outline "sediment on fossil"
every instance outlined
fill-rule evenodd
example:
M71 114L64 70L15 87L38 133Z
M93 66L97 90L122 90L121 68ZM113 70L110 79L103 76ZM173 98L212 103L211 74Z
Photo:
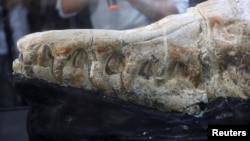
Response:
M186 78L190 80L196 88L200 83L202 78L201 77L203 69L203 65L201 63L199 58L200 54L200 50L197 48L187 48L178 46L171 44L169 45L168 54L168 74L170 78L181 76Z

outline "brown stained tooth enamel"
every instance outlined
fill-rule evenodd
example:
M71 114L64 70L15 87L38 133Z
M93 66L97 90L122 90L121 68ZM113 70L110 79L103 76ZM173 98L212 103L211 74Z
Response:
M87 61L87 57L86 53L82 50L78 50L74 52L72 56L73 58L73 67L78 68L84 69L83 68L83 64L85 63L82 63Z
M49 65L49 63L51 56L49 48L49 46L44 44L43 45L42 44L38 50L37 63L39 66L45 67Z
M109 74L114 74L121 73L123 70L125 65L124 58L121 54L117 54L115 52L110 58L108 61L106 68L106 72Z

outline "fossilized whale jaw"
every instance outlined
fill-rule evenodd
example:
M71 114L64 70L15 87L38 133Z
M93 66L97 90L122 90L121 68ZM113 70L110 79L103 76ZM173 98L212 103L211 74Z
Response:
M197 111L195 104L202 102L207 102L207 96L205 91L200 89L196 89L194 85L189 80L184 77L175 77L180 73L184 73L181 67L172 68L172 64L168 60L170 59L169 52L173 54L171 50L168 50L168 44L161 38L165 33L159 30L154 31L150 31L150 34L141 33L137 33L133 31L117 31L95 30L62 30L60 31L50 31L31 34L26 36L19 40L18 44L18 48L20 52L19 58L13 62L13 67L14 73L18 73L30 78L36 78L66 86L81 88L91 91L98 91L102 92L106 95L112 96L150 107L156 108L163 111L175 110L179 111L192 110ZM176 69L175 72L171 69Z
M22 74L28 78L36 78L63 85L86 89L86 90L103 92L103 94L115 97L138 104L154 108L163 111L171 111L190 112L194 113L199 111L198 103L207 103L209 98L220 96L232 96L246 98L250 97L249 68L250 62L249 19L243 18L249 13L250 1L232 1L222 0L220 1L210 1L189 9L185 14L169 16L151 25L137 29L120 31L110 30L85 29L73 30L59 30L34 33L26 36L19 40L17 44L20 53L19 58L13 62L13 67L14 73ZM230 15L239 15L236 18ZM231 16L223 16L226 13Z

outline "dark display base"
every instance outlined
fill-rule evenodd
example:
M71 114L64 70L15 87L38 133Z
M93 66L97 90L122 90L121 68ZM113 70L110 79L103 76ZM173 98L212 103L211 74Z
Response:
M218 98L214 99L206 105L202 105L203 109L203 114L199 116L193 116L181 113L172 112L166 113L159 112L151 109L133 104L110 97L104 96L100 93L91 93L82 89L61 86L40 80L24 78L18 75L10 75L10 81L14 87L27 102L29 104L30 108L27 119L27 129L30 141L128 141L161 140L207 140L207 129L209 124L250 124L250 100L244 100L237 98Z

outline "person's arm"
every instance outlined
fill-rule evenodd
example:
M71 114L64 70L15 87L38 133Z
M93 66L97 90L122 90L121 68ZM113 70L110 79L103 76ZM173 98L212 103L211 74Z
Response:
M9 10L13 8L17 5L22 3L23 4L26 6L27 4L28 6L29 0L10 0L6 1L8 0L4 1L5 3L5 8L7 8Z
M170 0L128 0L132 6L139 10L141 12L148 17L148 19L152 21L156 21L168 15L174 14L178 14L178 10L174 3Z
M73 16L74 15L79 11L85 6L87 5L88 0L57 0L56 8L60 11L59 12L60 16L65 17Z

